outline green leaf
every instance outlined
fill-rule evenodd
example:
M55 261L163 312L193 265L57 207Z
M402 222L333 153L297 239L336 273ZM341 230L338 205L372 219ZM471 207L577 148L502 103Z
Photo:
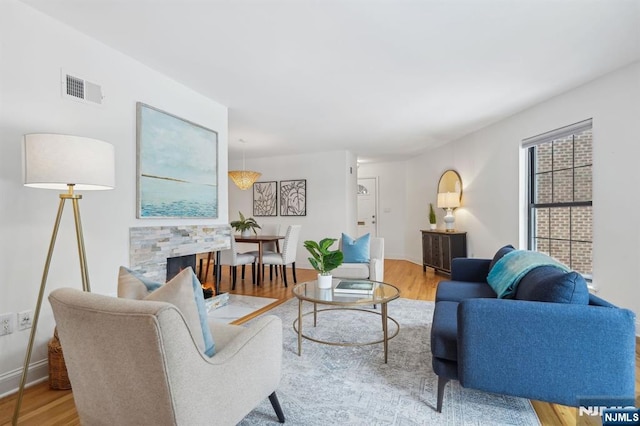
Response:
M311 240L304 241L304 246L312 256L308 259L314 269L322 274L329 272L342 264L343 260L343 254L340 250L330 251L329 248L336 240L331 238L324 238L319 243Z

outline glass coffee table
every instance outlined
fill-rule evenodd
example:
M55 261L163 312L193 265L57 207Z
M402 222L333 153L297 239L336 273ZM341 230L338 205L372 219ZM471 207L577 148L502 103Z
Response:
M316 281L305 282L297 285L293 288L293 294L298 300L298 317L293 323L293 327L298 335L298 355L301 356L302 338L319 343L342 346L359 346L383 343L384 353L384 362L387 363L388 353L388 341L397 335L400 327L398 322L387 314L387 303L400 297L400 290L393 285L381 282L366 280L354 280L334 278L332 284L332 288L326 289L319 289ZM383 339L360 343L335 342L320 340L304 334L302 328L302 316L313 315L313 326L317 325L318 312L329 312L339 310L352 310L361 311L381 316L382 322ZM364 281L373 283L373 290L371 294L335 293L335 286L342 280L351 281ZM303 301L313 302L313 310L303 314ZM396 330L389 336L388 320L396 324ZM368 305L375 306L380 305L380 311L363 308ZM318 305L328 305L333 307L318 309Z

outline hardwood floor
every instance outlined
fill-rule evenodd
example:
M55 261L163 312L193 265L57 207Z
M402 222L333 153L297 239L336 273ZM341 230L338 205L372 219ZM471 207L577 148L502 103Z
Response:
M79 425L71 391L50 390L47 382L33 386L25 391L19 424L40 426L59 425ZM385 281L400 288L402 297L413 299L430 301L434 300L438 281L448 279L429 270L424 274L421 266L406 261L388 260L385 263ZM231 291L228 268L224 268L221 289L232 293L264 297L275 298L281 303L293 297L291 291L291 285L285 289L281 276L271 282L267 278L264 286L254 287L251 282L249 269L244 281L240 279L240 271L238 271L238 280L235 291ZM576 408L534 401L533 405L543 425L576 425ZM15 394L0 400L0 425L10 425L15 405ZM297 274L298 282L315 279L316 272L312 270L304 270L298 269ZM636 388L640 393L640 343L636 349ZM262 312L258 312L237 322L241 323Z

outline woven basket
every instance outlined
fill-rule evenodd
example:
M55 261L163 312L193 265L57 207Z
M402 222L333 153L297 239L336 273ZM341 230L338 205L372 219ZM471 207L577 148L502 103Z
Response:
M57 327L54 332L54 336L48 344L49 377L49 385L51 389L60 390L66 390L71 389L71 385L65 363L61 345L58 336Z

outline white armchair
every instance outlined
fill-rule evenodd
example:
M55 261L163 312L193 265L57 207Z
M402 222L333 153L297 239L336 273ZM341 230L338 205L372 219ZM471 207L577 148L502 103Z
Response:
M279 421L284 423L284 417L275 393L280 381L282 353L282 326L279 317L265 316L249 327L235 326L208 321L216 344L216 354L210 358L199 350L182 314L175 305L166 302L133 300L94 294L68 288L51 291L49 298L57 325L80 422L89 425L235 425L265 398L269 397Z
M369 263L344 263L340 266L332 271L332 275L337 278L356 279L369 279L375 281L384 281L384 239L372 237L370 241L370 259ZM342 239L338 242L340 250L342 250Z

